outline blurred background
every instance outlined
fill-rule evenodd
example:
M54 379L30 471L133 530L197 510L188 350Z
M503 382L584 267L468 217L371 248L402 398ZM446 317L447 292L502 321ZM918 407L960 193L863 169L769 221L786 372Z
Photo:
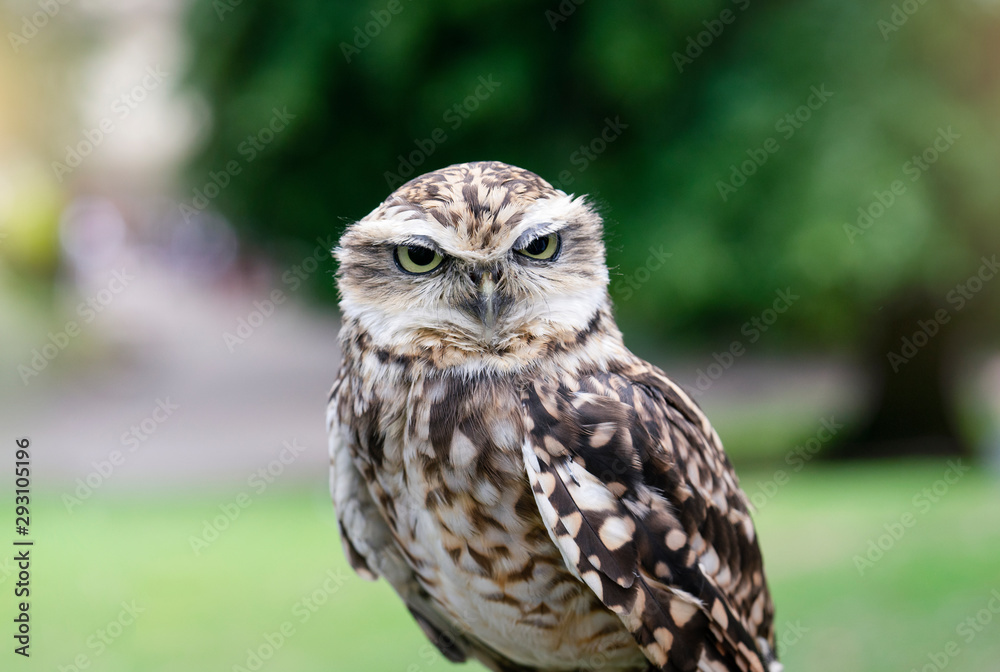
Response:
M325 398L338 366L333 247L346 224L363 216L406 179L452 163L497 159L532 170L569 193L590 194L605 216L613 299L629 346L686 386L713 419L753 502L777 610L779 650L788 670L1000 670L1000 225L1000 4L993 0L610 2L214 0L3 0L0 9L0 425L5 458L0 498L12 503L14 440L29 437L33 463L32 658L1 652L4 669L57 670L422 670L448 668L386 586L355 578L341 554L326 484ZM0 559L4 619L14 617L12 552Z

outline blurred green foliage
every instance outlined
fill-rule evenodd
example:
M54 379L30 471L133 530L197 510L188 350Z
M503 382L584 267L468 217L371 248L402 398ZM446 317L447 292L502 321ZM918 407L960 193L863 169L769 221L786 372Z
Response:
M356 3L311 0L227 2L195 3L190 20L195 49L190 83L209 98L215 119L203 151L188 173L187 203L228 161L238 160L241 172L210 202L246 231L246 239L292 264L325 237L374 208L397 185L385 174L419 173L466 160L501 160L531 169L569 192L589 193L601 204L607 223L613 292L621 318L658 334L732 337L740 324L769 306L776 290L790 287L804 298L775 328L788 338L825 345L855 341L868 319L886 303L916 293L944 302L948 290L977 270L980 256L1000 251L1000 191L994 187L1000 165L1000 8L990 3L718 0L714 2L559 3L378 0ZM277 107L296 117L249 161L240 147L268 125ZM481 78L501 83L491 93L474 98ZM329 275L317 274L317 287L332 293ZM942 131L950 140L931 150ZM860 221L859 207L877 216Z

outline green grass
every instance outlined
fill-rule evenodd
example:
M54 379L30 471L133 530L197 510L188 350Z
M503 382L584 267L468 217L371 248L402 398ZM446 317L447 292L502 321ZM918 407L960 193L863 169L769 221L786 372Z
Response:
M34 514L32 658L16 669L65 671L79 654L87 656L93 671L228 670L246 663L247 650L265 643L264 636L290 623L295 632L260 669L285 672L323 670L414 672L452 669L450 664L429 650L423 636L383 581L372 585L353 575L342 557L326 492L320 487L265 491L198 557L188 542L234 493L103 497L99 494L69 515L54 496L36 505ZM945 464L931 463L849 468L810 463L777 490L756 515L778 613L778 633L802 630L797 642L788 638L782 654L788 672L922 670L929 653L941 651L953 639L962 651L947 667L954 672L1000 670L1000 613L969 644L956 632L957 625L988 605L991 590L1000 589L1000 491L984 473L968 473L924 514L916 510L912 498L944 474ZM916 522L873 567L860 574L852 558L905 512L913 510ZM121 601L134 602L146 611L101 653L87 639L119 615ZM12 577L0 574L4 623L13 615ZM769 470L741 474L748 491L774 476ZM302 611L301 601L315 592L324 602L316 611ZM321 588L330 570L339 580Z

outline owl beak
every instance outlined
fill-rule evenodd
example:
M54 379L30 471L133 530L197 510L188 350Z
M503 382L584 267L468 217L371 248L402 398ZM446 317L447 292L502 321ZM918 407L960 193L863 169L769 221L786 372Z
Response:
M475 270L470 273L470 277L476 287L475 297L469 306L472 312L488 330L492 332L496 325L501 305L501 297L496 285L496 276L494 271L481 271Z
M480 319L487 328L491 330L495 327L497 321L498 307L498 296L496 292L496 285L492 273L485 273L482 278L479 285L479 299L477 308L477 312Z

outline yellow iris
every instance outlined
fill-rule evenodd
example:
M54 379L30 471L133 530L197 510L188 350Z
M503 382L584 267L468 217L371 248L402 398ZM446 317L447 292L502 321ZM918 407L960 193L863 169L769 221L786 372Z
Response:
M560 239L557 233L553 233L535 239L523 248L516 250L521 254L530 258L540 260L548 260L554 258L560 248Z
M440 266L444 256L429 248L413 245L400 245L395 248L394 255L397 263L402 270L414 274L422 274L430 272Z

